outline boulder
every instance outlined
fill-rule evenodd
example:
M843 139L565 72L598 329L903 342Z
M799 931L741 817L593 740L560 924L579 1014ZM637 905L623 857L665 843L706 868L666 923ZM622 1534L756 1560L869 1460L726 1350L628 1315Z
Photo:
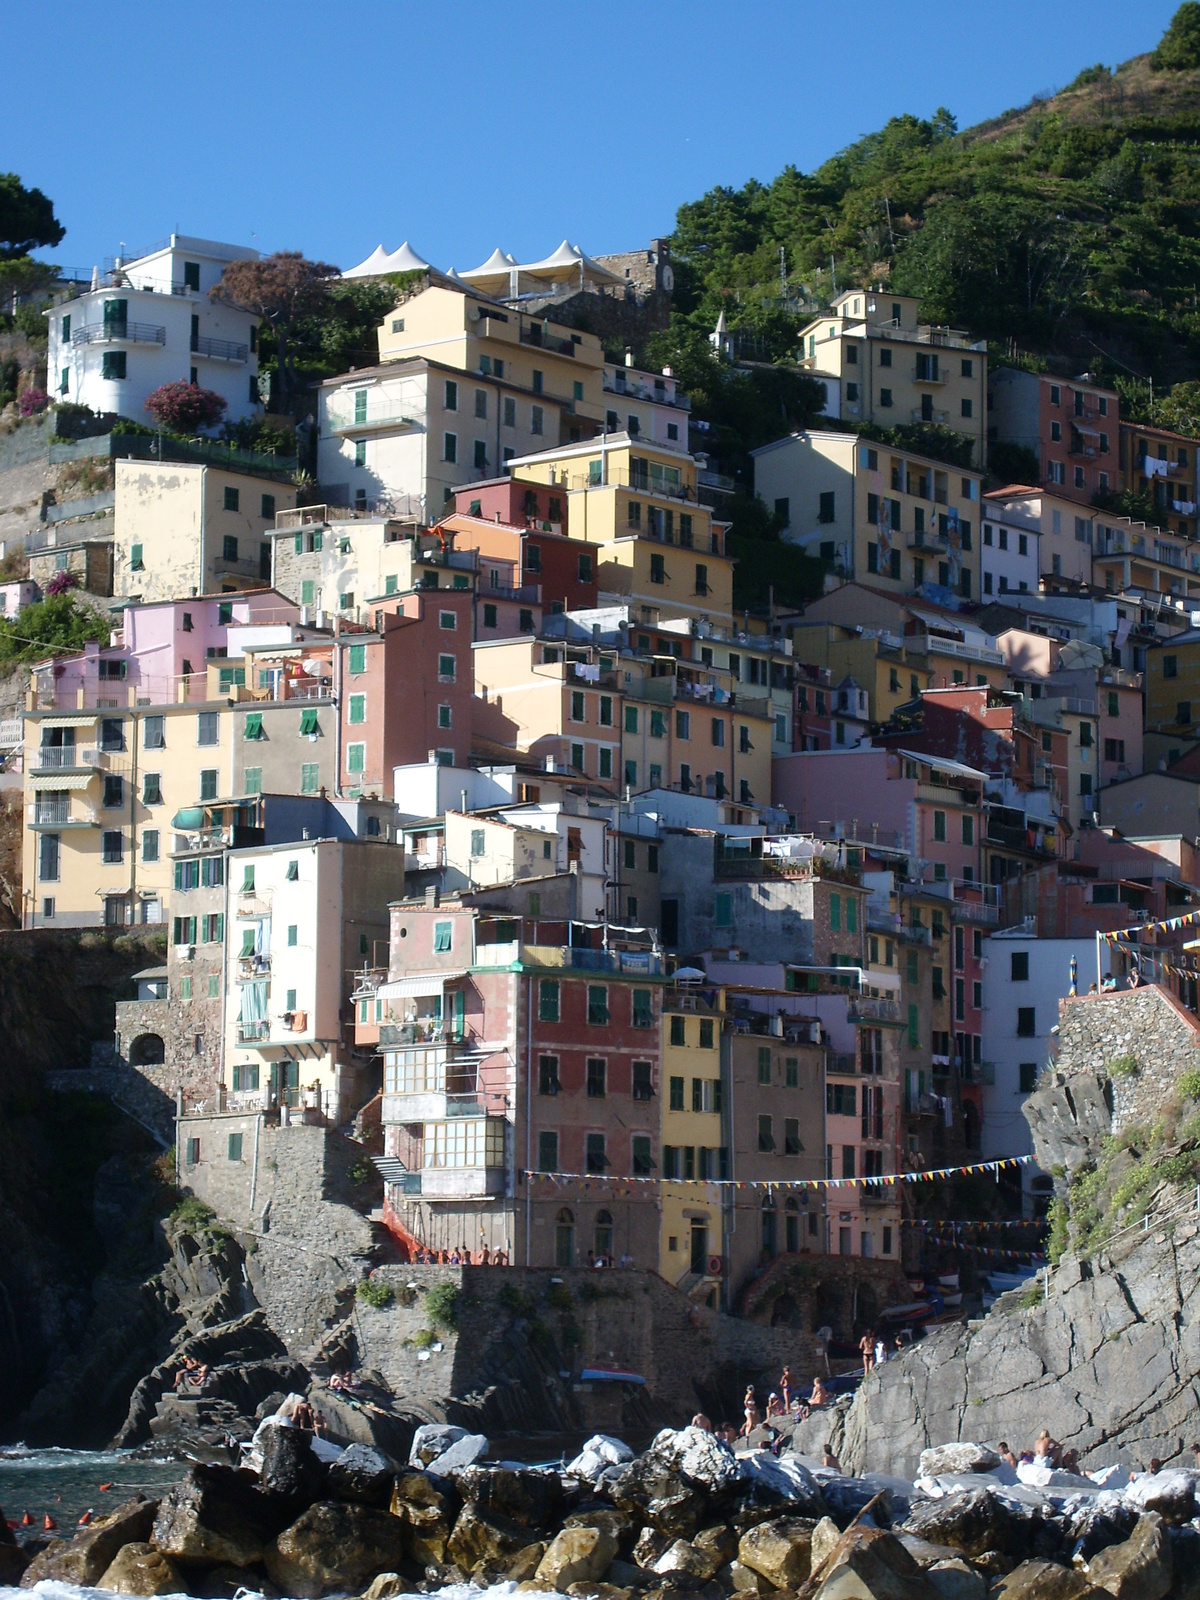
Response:
M718 1493L733 1486L739 1474L739 1462L735 1452L712 1432L698 1427L689 1426L679 1430L663 1429L652 1442L648 1454L661 1461L693 1484L700 1485L711 1493Z
M736 1556L739 1541L737 1535L727 1525L720 1524L701 1530L691 1542L699 1550L714 1557L717 1567L723 1566Z
M147 1542L131 1542L121 1548L110 1565L98 1580L96 1587L124 1595L151 1596L182 1593L184 1582L178 1566Z
M945 1545L969 1557L993 1550L1011 1554L1019 1559L1029 1553L1029 1530L1020 1515L990 1490L974 1490L912 1505L902 1529L934 1544Z
M10 1542L0 1539L0 1588L18 1587L31 1558L22 1551L15 1541Z
M442 1476L454 1476L483 1459L487 1454L491 1443L485 1435L463 1434L460 1438L449 1444L445 1450L427 1463L427 1471Z
M529 1543L529 1530L523 1525L494 1513L487 1512L469 1503L460 1512L446 1546L446 1558L469 1574L481 1566L502 1569Z
M919 1566L925 1568L940 1560L955 1559L961 1555L959 1551L947 1545L935 1545L928 1541L906 1532L902 1529L894 1529L904 1546L914 1558Z
M1167 1522L1181 1526L1196 1514L1194 1490L1195 1476L1189 1471L1168 1470L1153 1474L1138 1475L1122 1492L1124 1500L1141 1511L1158 1513Z
M407 1593L410 1585L395 1572L380 1573L372 1582L360 1600L394 1600L394 1597Z
M320 1496L323 1490L327 1470L312 1448L313 1434L290 1426L268 1425L262 1429L258 1441L262 1456L262 1465L259 1476L263 1490L295 1504L298 1510Z
M564 1593L574 1583L592 1583L603 1579L617 1553L617 1542L614 1536L602 1528L577 1527L562 1530L548 1546L536 1573L536 1582Z
M594 1483L608 1467L624 1465L634 1458L634 1452L622 1441L612 1436L597 1434L588 1439L577 1456L565 1469L568 1475L578 1477Z
M991 1589L991 1600L1107 1600L1104 1592L1097 1589L1087 1576L1070 1567L1043 1560L1033 1559L1022 1563L997 1582Z
M453 1425L436 1423L421 1425L415 1430L409 1456L409 1466L426 1466L438 1456L444 1453L452 1444L466 1436L467 1430Z
M615 1504L623 1511L649 1523L671 1538L689 1538L698 1530L708 1506L708 1498L704 1491L691 1483L663 1457L649 1452L623 1468L609 1491Z
M390 1509L405 1525L405 1549L410 1558L422 1567L443 1562L459 1506L458 1497L448 1485L443 1485L423 1472L408 1472L400 1475L395 1481Z
M603 1527L617 1539L620 1551L627 1556L632 1554L639 1527L631 1517L616 1508L601 1502L591 1502L572 1511L563 1521L563 1527L584 1526Z
M403 1561L403 1523L385 1511L350 1503L323 1501L311 1506L300 1518L265 1547L264 1557L269 1577L280 1593L306 1600L334 1593L357 1593L380 1573L395 1571Z
M739 1543L737 1560L743 1566L757 1572L776 1588L797 1588L810 1574L812 1538L815 1522L809 1519L781 1517L760 1524L743 1535Z
M709 1551L702 1550L692 1543L675 1539L655 1561L651 1570L657 1574L668 1575L691 1582L702 1583L713 1577L722 1563Z
M652 1527L644 1527L635 1542L632 1554L634 1562L641 1568L651 1569L654 1563L671 1542L669 1536Z
M997 1453L990 1448L973 1443L948 1444L923 1450L920 1456L919 1477L933 1477L944 1474L981 1473L990 1471L999 1464L1000 1459Z
M1129 1539L1101 1551L1088 1562L1087 1576L1094 1585L1107 1591L1118 1600L1163 1600L1171 1588L1173 1573L1172 1551L1166 1524L1157 1512L1141 1514Z
M529 1527L546 1528L559 1520L564 1498L562 1482L556 1472L529 1468L469 1466L456 1476L456 1486L465 1501L484 1511L493 1512Z
M259 1492L254 1480L229 1468L197 1464L190 1468L179 1485L169 1491L159 1508L151 1537L157 1548L176 1562L209 1564L226 1563L243 1568L262 1559L264 1546L278 1529L280 1518L276 1502Z
M536 1573L546 1549L544 1542L538 1541L522 1548L507 1567L505 1575L508 1581L520 1583L532 1579Z
M775 1593L774 1587L757 1572L735 1560L731 1562L726 1570L730 1586L735 1593L754 1596L765 1596Z
M859 1524L847 1531L816 1593L815 1600L937 1600L937 1591L898 1538L890 1532Z
M831 1517L824 1516L817 1523L812 1532L810 1552L811 1572L817 1572L832 1553L841 1539L841 1530Z
M987 1585L981 1575L961 1557L937 1562L923 1569L927 1578L942 1600L987 1600Z
M351 1444L328 1467L328 1494L332 1498L383 1508L390 1504L396 1473L395 1465L384 1453L365 1444Z
M125 1544L144 1541L149 1538L160 1503L139 1496L123 1503L102 1519L93 1523L69 1540L57 1540L36 1555L20 1576L20 1587L28 1588L44 1579L52 1579L81 1587L94 1587Z
M739 1487L751 1489L753 1501L758 1504L786 1506L790 1514L818 1519L826 1513L826 1500L821 1488L808 1469L795 1457L775 1457L770 1452L762 1451L740 1457L738 1463Z
M632 1590L605 1582L579 1582L569 1586L565 1593L574 1600L632 1600ZM725 1600L722 1595L719 1600Z
M646 1571L632 1563L624 1561L619 1558L610 1563L606 1581L611 1585L627 1589L636 1589L644 1587L652 1581Z

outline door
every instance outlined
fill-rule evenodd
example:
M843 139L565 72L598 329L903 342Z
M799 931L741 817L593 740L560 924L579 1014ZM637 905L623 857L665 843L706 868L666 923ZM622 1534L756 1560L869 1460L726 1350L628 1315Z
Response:
M707 1271L708 1248L708 1229L704 1223L693 1222L691 1226L690 1259L690 1269L693 1274L703 1274Z
M123 337L127 326L127 300L123 299L105 300L103 310L103 320L105 332L109 337Z
M771 1257L775 1256L777 1245L777 1218L775 1209L772 1205L763 1209L762 1214L762 1247L765 1255Z
M558 1213L556 1224L555 1247L555 1265L561 1268L574 1266L574 1237L573 1214L565 1208Z
M800 1248L800 1241L799 1214L789 1208L785 1217L786 1243L786 1249L788 1253L798 1253Z

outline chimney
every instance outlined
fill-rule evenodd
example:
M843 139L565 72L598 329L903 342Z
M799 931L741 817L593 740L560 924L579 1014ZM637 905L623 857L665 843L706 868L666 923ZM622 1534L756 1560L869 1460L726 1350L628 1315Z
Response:
M425 891L425 904L427 908L432 909L439 907L440 902L440 892L437 886L428 886Z

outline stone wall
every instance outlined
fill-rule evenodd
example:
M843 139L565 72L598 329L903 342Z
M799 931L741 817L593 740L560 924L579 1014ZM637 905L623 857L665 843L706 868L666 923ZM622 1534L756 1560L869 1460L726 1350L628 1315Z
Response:
M1200 1068L1200 1023L1163 988L1153 984L1142 988L1064 1001L1060 1008L1057 1058L1050 1084L1071 1080L1077 1074L1107 1077L1111 1086L1112 1130L1117 1133L1131 1124L1152 1124L1166 1102L1174 1095L1178 1078L1185 1072ZM1112 1072L1111 1064L1132 1056L1136 1061L1136 1071L1124 1065Z

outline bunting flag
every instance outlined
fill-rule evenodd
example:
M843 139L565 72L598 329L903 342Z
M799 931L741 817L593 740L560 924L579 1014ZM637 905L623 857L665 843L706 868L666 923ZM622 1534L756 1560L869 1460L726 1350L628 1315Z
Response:
M1003 1170L1014 1169L1034 1161L1032 1154L964 1166L855 1178L740 1180L709 1178L670 1178L658 1176L624 1176L608 1178L601 1174L580 1174L523 1170L520 1175L524 1179L543 1181L554 1185L581 1184L586 1191L594 1187L633 1194L633 1185L664 1184L701 1185L737 1190L760 1189L858 1189L881 1188L907 1183L931 1182L966 1174L985 1173L997 1175Z
M970 1230L990 1228L1016 1228L1039 1229L1048 1226L1047 1219L1039 1217L1014 1219L966 1220L923 1218L906 1218L901 1220L904 1226L920 1227L928 1229L959 1229Z
M1116 944L1122 941L1136 941L1138 935L1163 931L1176 931L1200 923L1200 910L1167 919L1144 923L1111 932L1103 932L1098 935L1105 943Z

